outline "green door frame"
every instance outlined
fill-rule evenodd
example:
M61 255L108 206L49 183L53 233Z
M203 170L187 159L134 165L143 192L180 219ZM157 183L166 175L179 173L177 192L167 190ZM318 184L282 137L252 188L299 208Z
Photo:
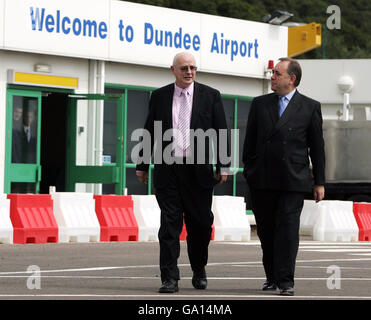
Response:
M6 128L5 165L4 188L4 193L11 193L11 182L35 183L35 193L39 192L41 177L40 152L41 124L41 91L9 89L7 89L6 98ZM36 163L12 163L12 148L13 104L13 97L16 96L28 97L37 99L37 130L36 153Z
M105 88L109 88L118 89L122 90L124 97L124 116L125 136L127 138L127 131L126 133L127 123L128 97L128 91L131 90L137 91L148 92L151 97L152 93L156 88L152 87L148 87L131 85L125 85L110 83L105 83ZM125 155L124 159L125 161L123 161L124 189L126 186L126 169L136 169L136 163L130 163L126 161L127 146L127 141L125 137L124 148ZM148 195L151 195L152 181L152 173L154 168L154 164L150 164L149 169L148 175L147 192Z
M126 122L125 95L121 94L75 94L69 96L67 116L67 148L66 171L66 191L74 192L76 183L112 184L115 184L115 194L123 194L125 185L125 171L126 147ZM117 101L117 115L116 148L116 163L108 165L97 166L85 165L76 165L76 150L77 128L77 100L92 100Z

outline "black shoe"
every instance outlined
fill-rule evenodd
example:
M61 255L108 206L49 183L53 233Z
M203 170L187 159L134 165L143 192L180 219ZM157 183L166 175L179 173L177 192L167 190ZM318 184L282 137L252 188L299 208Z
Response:
M265 291L275 291L277 289L277 285L275 283L269 282L265 282L263 285L263 286L262 290Z
M205 277L199 277L194 275L192 279L192 284L195 289L199 289L201 290L206 289L207 285L207 278Z
M287 296L294 296L294 288L292 287L284 287L286 288L281 288L280 291L280 295Z
M164 280L162 284L158 291L160 293L174 293L179 291L178 285L178 281L176 280L171 279L169 280Z

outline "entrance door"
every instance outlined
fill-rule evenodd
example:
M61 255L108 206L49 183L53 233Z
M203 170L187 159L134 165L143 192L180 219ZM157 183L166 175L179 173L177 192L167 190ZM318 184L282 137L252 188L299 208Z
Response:
M67 151L66 174L66 191L75 192L76 183L93 184L99 184L114 185L114 194L123 194L125 182L125 172L124 168L126 132L125 125L124 95L120 94L78 94L74 95L69 95L67 129ZM78 139L80 135L86 134L84 126L80 126L77 121L78 107L87 108L88 112L93 112L89 109L88 100L95 101L105 101L104 108L111 107L116 115L116 131L113 135L112 140L116 150L114 162L106 164L97 164L91 165L78 163L77 158ZM89 144L89 139L87 139L87 144Z
M65 174L66 152L66 139L67 117L68 93L64 91L59 91L43 90L42 95L42 102L41 141L40 160L42 168L42 172L40 186L40 193L50 193L50 187L53 186L57 192L65 192Z
M39 193L41 175L40 154L41 120L41 92L17 90L7 89L6 141L6 151L5 159L6 165L4 187L5 193Z

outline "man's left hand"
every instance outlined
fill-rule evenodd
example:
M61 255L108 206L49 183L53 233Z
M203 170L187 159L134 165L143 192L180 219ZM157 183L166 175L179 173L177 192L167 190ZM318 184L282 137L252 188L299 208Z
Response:
M227 179L228 175L225 173L219 173L218 172L217 177L219 181L219 184L222 184L227 181Z
M317 203L318 202L324 199L325 193L325 189L323 185L316 185L315 184L313 193L314 197L314 199Z

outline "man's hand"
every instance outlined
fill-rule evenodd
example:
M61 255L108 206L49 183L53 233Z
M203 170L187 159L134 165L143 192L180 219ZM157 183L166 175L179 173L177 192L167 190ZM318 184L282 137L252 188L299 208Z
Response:
M141 183L146 184L148 183L148 172L144 171L136 171L136 176L137 174L138 179Z
M323 185L315 185L314 188L314 193L313 191L314 199L317 203L318 202L324 199L325 193L325 189Z
M219 180L219 184L222 184L227 181L228 174L224 173L217 173L217 179Z

